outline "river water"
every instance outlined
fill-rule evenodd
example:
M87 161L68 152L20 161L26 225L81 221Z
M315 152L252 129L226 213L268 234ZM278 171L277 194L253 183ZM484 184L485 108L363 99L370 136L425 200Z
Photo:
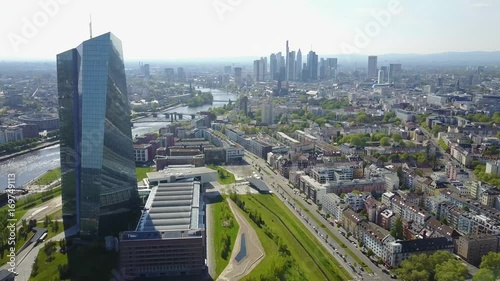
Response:
M39 150L7 160L0 162L0 190L4 190L7 186L7 178L8 174L15 174L15 183L16 187L20 187L43 174L49 170L60 167L59 144ZM170 122L162 115L157 115L160 116L156 118L150 117L138 120L142 122L134 123L132 130L132 136L141 135L152 132L156 132ZM215 102L211 105L205 105L198 107L190 108L186 106L173 109L166 112L175 112L188 115L197 113L201 111L206 111L211 107L220 107L228 103L226 102ZM228 94L222 91L218 90L202 88L196 88L196 90L200 90L204 92L211 91L215 100L229 100L234 101L238 98L236 94ZM189 115L184 118L190 118ZM158 122L156 121L165 121L166 122Z

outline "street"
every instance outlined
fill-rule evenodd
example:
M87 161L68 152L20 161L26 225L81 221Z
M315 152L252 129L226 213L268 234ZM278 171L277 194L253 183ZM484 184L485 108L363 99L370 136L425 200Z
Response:
M18 281L26 281L29 279L34 261L40 249L44 247L45 243L41 243L36 246L31 245L25 249L21 252L17 254L16 261L16 271L18 275L15 280ZM62 232L46 241L57 241L65 238L64 232ZM1 269L8 270L10 267L7 263L0 268Z
M246 152L244 159L248 164L257 164L262 170L270 174L263 173L263 180L277 195L299 219L323 245L327 249L331 252L332 256L337 259L342 266L349 270L355 280L392 280L389 275L383 272L381 268L372 263L352 242L340 234L339 229L329 224L327 220L322 217L317 211L317 206L308 204L303 201L304 199L294 192L294 190L288 186L288 180L280 175L276 175L267 165L264 159L259 158ZM320 236L325 235L315 221L308 216L314 216L337 237L358 257L374 272L373 275L359 269L359 265L354 267L356 263L352 257L347 255L343 248L330 238L326 240ZM309 214L303 210L291 198L304 202L303 206L305 206L309 212ZM338 251L333 251L330 244Z

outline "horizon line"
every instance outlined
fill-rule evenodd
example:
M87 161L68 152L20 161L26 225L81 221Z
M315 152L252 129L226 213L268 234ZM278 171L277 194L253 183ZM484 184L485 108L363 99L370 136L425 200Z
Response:
M322 58L331 57L346 57L353 56L360 57L367 56L365 57L372 56L382 57L385 56L423 56L436 55L449 54L472 53L500 53L500 50L492 51L485 51L478 50L474 51L449 51L430 53L395 53L373 54L363 54L359 53L345 54L318 54L318 57ZM256 55L241 55L237 56L224 56L202 57L185 57L163 58L150 58L146 57L142 58L134 57L123 60L125 61L140 61L144 60L157 61L174 61L213 60L247 59L264 57L268 56ZM55 62L56 56L55 54L53 58L0 58L0 62Z

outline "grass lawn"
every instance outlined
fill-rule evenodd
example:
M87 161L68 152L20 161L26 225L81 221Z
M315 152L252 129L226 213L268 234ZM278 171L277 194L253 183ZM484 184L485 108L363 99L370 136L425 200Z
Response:
M90 246L82 246L76 245L69 250L68 254L62 254L58 252L54 253L55 260L48 262L43 247L38 254L38 259L39 273L35 276L30 277L29 281L44 281L59 280L54 278L59 276L58 266L69 264L69 277L65 280L82 281L86 281L90 280L95 281L109 281L111 278L111 270L117 265L119 257L117 252L106 252L102 247ZM59 247L58 241L55 246ZM72 261L67 261L69 257Z
M310 216L317 224L320 227L327 233L327 235L335 240L337 244L339 244L346 252L349 255L361 266L368 272L371 273L373 272L357 255L352 252L349 248L320 221L317 217L312 214ZM294 202L302 208L305 212L310 213L308 209L299 201L294 198Z
M213 203L211 207L213 222L213 232L214 241L212 241L215 251L216 271L216 276L219 276L220 274L228 264L230 258L234 243L237 237L239 226L227 202L221 196L219 202ZM230 238L231 245L229 249L229 253L226 259L222 258L221 253L223 247L220 246L222 242L221 237L225 231ZM232 220L232 225L228 222Z
M58 220L62 219L62 206L61 209L58 210L50 214L49 213L49 218L52 220L56 219Z
M46 192L30 195L17 201L14 216L19 222L22 217L28 211L35 208L45 202L60 195L61 193L61 189L62 188L58 187ZM20 249L31 236L23 237L17 234L16 241L16 249ZM9 214L9 210L7 205L0 208L0 212L5 219L1 227L5 228L7 224L6 218ZM6 253L4 250L3 256L0 252L0 264L4 264L7 260ZM51 236L50 229L48 236L51 237L55 235ZM62 230L62 222L61 224L61 232ZM53 214L56 215L57 211Z
M61 170L60 168L56 168L52 170L50 170L35 180L34 184L41 185L47 185L60 178L61 178Z
M218 171L217 180L219 183L224 185L231 184L236 182L235 179L234 174L219 166L211 165L207 165L207 167L212 169Z
M18 250L31 238L34 233L35 232L31 232L25 237L24 237L19 234L17 235L16 240L16 245L15 243L16 250ZM46 227L48 229L48 233L46 238L47 240L55 236L63 231L63 226L62 222L59 222L59 228L57 232L56 230L49 225L50 226ZM8 259L7 260L6 254L9 252L4 251L3 255L4 256L0 258L0 264L4 264L6 263ZM37 227L45 228L43 221L37 223Z
M19 220L25 215L28 210L35 208L38 206L51 199L61 195L61 187L59 186L48 191L41 193L37 193L30 195L18 200L15 205L15 218ZM6 205L0 208L0 212L3 212L9 210L8 205Z
M146 173L155 171L155 168L151 167L136 167L136 171L137 181L139 181L147 177Z
M67 264L67 258L65 254L61 254L58 250L53 254L54 258L51 262L47 262L47 257L44 251L44 248L41 248L38 254L38 261L37 261L39 268L39 272L35 277L31 276L28 281L52 281L55 276L59 277L59 273L57 265ZM60 279L55 279L58 280Z
M351 278L347 272L330 254L317 240L288 209L275 195L258 195L252 195L240 196L241 200L245 202L246 208L254 212L260 213L266 226L272 233L280 238L283 244L287 246L294 261L292 266L287 270L286 276L286 280L347 280ZM262 274L266 275L273 272L275 265L279 264L283 257L278 254L277 246L273 239L266 235L263 229L258 227L249 219L256 230L267 255L262 262L246 277L242 280L259 280ZM248 217L248 213L244 214Z

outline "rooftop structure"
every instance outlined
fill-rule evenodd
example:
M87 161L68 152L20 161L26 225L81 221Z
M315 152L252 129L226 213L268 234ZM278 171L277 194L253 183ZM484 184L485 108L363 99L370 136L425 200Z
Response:
M135 231L128 231L120 233L120 262L122 274L127 281L139 277L154 277L170 275L201 275L205 269L205 235L203 205L200 182L195 181L191 178L182 182L162 183L152 188L142 214Z
M212 181L216 181L217 177L217 171L211 169L206 167L195 167L191 165L177 165L175 166L169 166L165 169L157 172L153 172L147 173L148 180L150 187L155 186L161 183L175 182L193 178L198 180L202 184L207 183Z

